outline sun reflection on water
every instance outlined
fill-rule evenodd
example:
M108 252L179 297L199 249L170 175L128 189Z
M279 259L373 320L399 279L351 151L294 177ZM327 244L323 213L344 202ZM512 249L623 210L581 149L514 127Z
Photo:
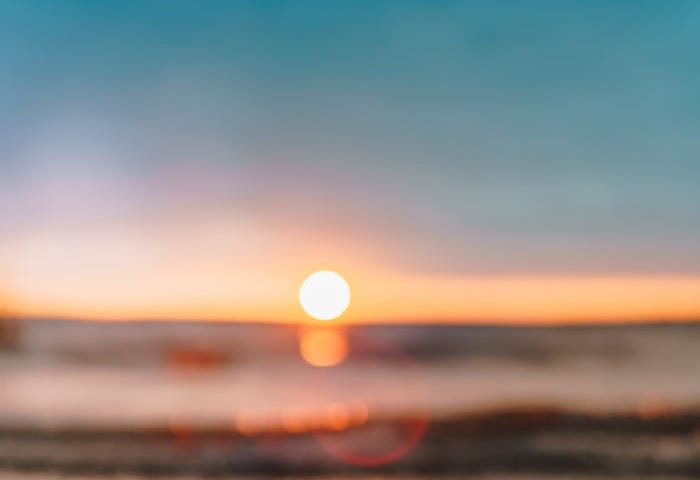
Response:
M325 328L314 328L305 330L300 333L300 339L299 347L302 358L309 364L316 367L329 367L337 365L345 360L349 352L348 340L346 335L341 329Z

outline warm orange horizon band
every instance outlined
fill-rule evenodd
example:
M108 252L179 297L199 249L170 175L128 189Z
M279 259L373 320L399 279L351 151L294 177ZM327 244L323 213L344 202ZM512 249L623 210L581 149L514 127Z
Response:
M336 323L443 323L454 324L485 323L558 324L700 320L700 276L456 276L414 275L381 272L342 272L352 288L352 301L349 309ZM242 282L227 282L218 277L191 283L185 278L153 282L150 278L126 282L119 279L82 285L78 284L46 285L14 291L6 309L11 315L23 318L53 317L86 320L183 320L303 323L315 322L304 313L298 302L298 287L304 276L301 271L282 274L249 276Z

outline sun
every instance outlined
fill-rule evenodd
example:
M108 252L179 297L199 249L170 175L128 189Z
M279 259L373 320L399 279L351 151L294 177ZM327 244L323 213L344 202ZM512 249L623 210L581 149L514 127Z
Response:
M299 295L299 302L306 313L317 320L331 320L340 316L348 307L350 303L350 288L348 284L342 276L335 272L327 270L318 271L308 276L303 282L300 288Z

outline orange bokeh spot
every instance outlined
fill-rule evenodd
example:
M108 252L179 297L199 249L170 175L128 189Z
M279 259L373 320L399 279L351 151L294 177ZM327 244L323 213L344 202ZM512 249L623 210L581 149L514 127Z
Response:
M305 420L303 413L297 410L289 409L282 416L281 423L284 430L288 433L300 433L306 431L308 427L307 423Z
M327 427L332 430L344 430L350 426L351 419L349 410L343 403L332 403L327 408Z
M302 332L300 340L300 352L303 359L312 366L321 367L328 367L336 365L340 363L347 357L348 351L348 343L346 335L341 330L323 329L315 329Z
M260 432L260 428L259 422L256 422L256 419L250 415L246 414L240 414L236 419L236 428L241 435L248 436L254 436Z

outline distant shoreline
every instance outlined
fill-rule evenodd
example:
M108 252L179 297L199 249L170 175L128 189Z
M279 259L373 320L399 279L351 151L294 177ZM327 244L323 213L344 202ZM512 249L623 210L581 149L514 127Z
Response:
M125 318L105 319L74 317L42 317L13 315L9 318L23 322L37 322L118 325L133 325L194 324L221 327L231 326L285 328L305 326L320 326L346 328L443 328L508 329L528 329L537 330L590 328L595 329L640 328L700 326L700 317L658 319L646 318L627 320L611 320L539 321L467 320L433 320L409 319L405 321L368 320L348 322L342 320L324 323L287 320L271 321L257 321L233 319L220 320L188 318Z

